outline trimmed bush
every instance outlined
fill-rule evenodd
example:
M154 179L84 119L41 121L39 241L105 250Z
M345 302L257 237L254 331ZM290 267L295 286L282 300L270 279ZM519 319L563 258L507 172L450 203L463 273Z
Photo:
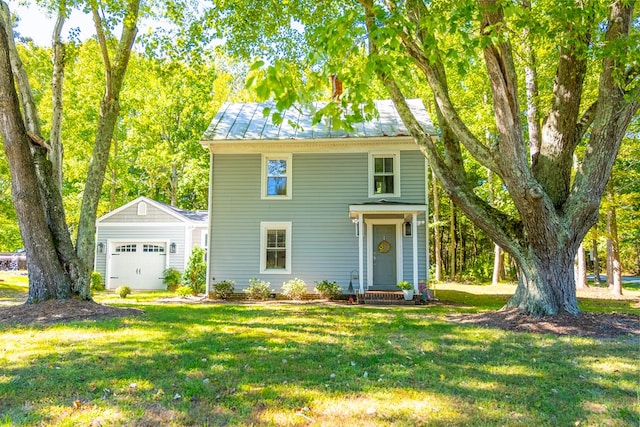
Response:
M175 290L176 294L182 297L186 297L190 295L193 295L193 291L192 287L183 285L179 287Z
M205 250L202 248L194 248L192 253L188 261L187 266L182 275L182 285L189 286L192 288L194 294L200 294L205 292L206 286L206 262L204 259Z
M167 286L167 290L172 292L176 290L180 285L182 277L180 271L175 268L169 268L163 271L163 283Z
M120 286L114 290L123 300L125 298L132 293L131 288L127 286Z
M270 288L270 283L260 280L256 277L254 277L249 280L249 285L244 291L249 299L259 300L263 300L269 298L272 292Z
M304 296L307 292L307 287L305 282L301 279L295 278L284 283L282 287L282 293L287 297L294 300L302 300Z
M234 280L224 280L226 281L221 281L213 284L212 290L215 297L219 299L225 299L234 292L235 284Z
M100 273L96 271L91 272L90 283L90 289L93 291L101 291L105 290L105 287L103 279Z
M327 280L323 280L322 282L316 282L315 292L321 295L321 297L331 299L336 297L342 293L341 287L335 282L331 282Z

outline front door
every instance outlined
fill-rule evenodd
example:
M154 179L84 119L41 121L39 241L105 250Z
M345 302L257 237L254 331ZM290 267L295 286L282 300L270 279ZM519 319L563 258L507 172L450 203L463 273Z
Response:
M396 262L396 224L373 224L373 234L373 286L395 286L397 281Z

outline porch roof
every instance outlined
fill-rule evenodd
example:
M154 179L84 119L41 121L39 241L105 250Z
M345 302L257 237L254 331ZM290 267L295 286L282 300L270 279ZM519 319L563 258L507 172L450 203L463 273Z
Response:
M355 204L349 205L349 216L356 219L358 215L363 214L409 214L426 212L427 206L426 204L418 204L406 203L383 200L380 200L375 202Z

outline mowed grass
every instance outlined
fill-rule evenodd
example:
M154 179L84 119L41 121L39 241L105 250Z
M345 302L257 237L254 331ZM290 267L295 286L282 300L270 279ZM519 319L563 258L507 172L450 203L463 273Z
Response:
M514 333L446 322L446 314L500 308L506 295L477 293L479 287L437 290L438 305L385 307L309 304L156 304L157 294L134 294L123 301L110 294L99 294L96 299L145 309L144 316L44 326L0 326L0 425L103 425L237 425L470 426L638 425L640 419L638 338L597 339Z

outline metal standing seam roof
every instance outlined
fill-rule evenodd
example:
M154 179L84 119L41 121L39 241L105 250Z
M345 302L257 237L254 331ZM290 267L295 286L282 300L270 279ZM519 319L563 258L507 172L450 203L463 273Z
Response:
M268 117L264 117L262 112L266 108L274 108L274 103L224 103L203 135L202 141L225 140L270 140L303 139L360 138L411 136L400 117L391 99L374 101L379 116L367 122L353 124L354 130L350 132L332 129L325 123L320 123L312 126L312 115L307 112L301 112L295 107L282 112L283 120L280 125L274 125ZM425 131L431 134L436 134L435 128L421 100L417 99L407 99L407 104ZM319 109L327 104L318 102L315 106Z

